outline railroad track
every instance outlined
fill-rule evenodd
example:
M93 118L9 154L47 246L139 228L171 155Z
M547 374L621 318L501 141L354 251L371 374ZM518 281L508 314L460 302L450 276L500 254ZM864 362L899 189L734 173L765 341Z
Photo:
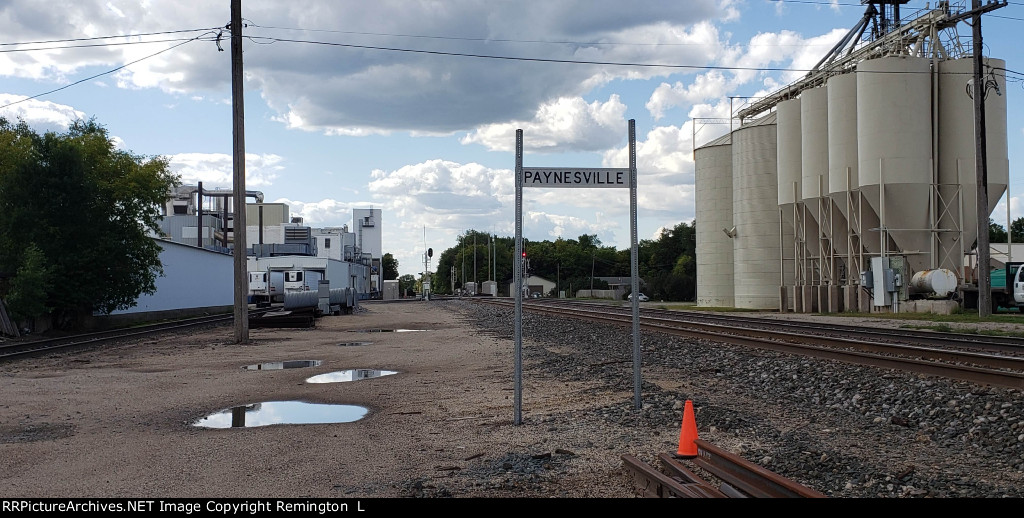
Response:
M1014 388L1024 388L1024 341L1018 339L942 334L938 336L920 336L928 333L908 333L904 330L867 329L847 326L792 325L791 321L727 316L707 315L697 312L682 313L642 309L640 317L642 329L670 334L771 350L882 368L901 370L978 383ZM562 303L554 304L530 301L523 304L524 310L626 326L632 325L632 318L625 308L602 305ZM478 299L483 303L512 306L511 299Z
M661 454L657 457L661 465L660 469L650 465L629 454L622 455L623 466L633 478L635 496L653 498L827 498L824 494L792 481L705 441L695 439L698 455L690 459L669 454Z
M64 352L97 346L123 339L150 336L161 333L185 330L203 326L227 324L234 322L233 314L229 313L169 321L134 327L108 330L99 332L79 334L63 337L26 341L17 341L0 344L0 362L36 356L56 352ZM250 311L250 318L273 310L266 309Z

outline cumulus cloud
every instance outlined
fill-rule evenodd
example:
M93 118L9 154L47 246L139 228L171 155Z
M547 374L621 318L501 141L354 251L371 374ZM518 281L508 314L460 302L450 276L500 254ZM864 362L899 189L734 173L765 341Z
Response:
M61 132L67 130L71 124L77 120L86 119L84 113L69 106L47 101L32 99L23 101L24 96L5 94L0 93L0 106L7 106L0 110L0 117L4 117L10 122L24 121L37 132L42 133L49 131Z
M182 153L168 156L170 170L174 173L180 175L184 184L204 183L204 188L229 189L233 187L233 158L230 154L204 153ZM281 156L273 155L247 154L245 168L245 184L248 190L257 190L262 187L272 185L279 171L283 169Z
M706 63L718 37L709 21L734 16L733 2L698 0L682 3L639 4L626 9L612 0L569 0L529 5L478 0L451 0L442 10L433 4L386 1L373 3L251 0L244 3L246 88L257 89L278 120L294 128L343 135L363 135L405 130L440 134L512 120L526 120L551 99L576 97L610 80L668 75L671 69L549 62ZM0 7L0 29L9 40L20 41L123 35L88 48L43 50L0 54L0 74L65 83L86 70L112 69L165 50L187 38L201 39L131 65L111 76L118 88L155 88L189 97L227 91L230 83L230 52L217 52L213 40L228 20L229 11L221 4L92 0L39 2L14 0ZM147 33L184 30L195 32L153 35Z
M626 109L616 94L603 103L596 101L588 104L580 98L561 98L541 106L531 120L510 122L483 126L475 130L461 140L462 144L480 144L491 150L504 151L514 151L516 129L523 129L524 148L540 153L570 150L597 151L603 150L621 141L625 121L624 116Z

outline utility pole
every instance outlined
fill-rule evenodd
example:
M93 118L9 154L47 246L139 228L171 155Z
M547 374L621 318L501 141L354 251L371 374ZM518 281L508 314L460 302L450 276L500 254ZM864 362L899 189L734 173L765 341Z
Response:
M988 213L985 118L984 103L984 87L982 73L982 48L981 13L977 11L981 6L981 0L972 0L973 15L972 20L973 83L972 91L975 117L977 206L978 220L978 311L979 317L991 316L990 267L988 225Z
M976 177L978 232L977 244L978 250L978 318L989 317L992 313L992 304L990 275L989 211L987 168L987 148L985 108L984 104L986 89L983 76L981 16L983 12L1006 5L991 2L983 9L980 0L972 0L972 24L973 85L971 90L974 104L976 151Z
M242 29L241 0L232 0L230 29L231 33L231 54L233 125L233 196L234 214L232 222L234 271L234 303L235 343L244 344L249 342L246 225L244 118L244 110L243 103L244 93L242 59Z

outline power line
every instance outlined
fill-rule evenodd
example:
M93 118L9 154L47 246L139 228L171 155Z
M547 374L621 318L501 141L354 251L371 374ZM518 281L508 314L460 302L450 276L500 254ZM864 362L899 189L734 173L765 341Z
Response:
M26 42L4 43L0 43L0 47L7 46L30 45L56 43L86 41L93 41L118 38L135 38L145 36L186 33L187 32L197 32L202 31L206 32L221 29L218 27L210 28L186 29L179 30L143 33L139 33L83 38L77 38L31 41Z
M619 42L605 42L591 41L587 42L560 40L527 40L496 38L468 37L405 34L399 33L387 33L301 28L296 27L264 26L252 23L252 26L267 29L312 32L318 32L351 35L412 38L417 39L429 39L494 43L528 43L594 46L663 46L667 47L682 46L700 46L705 44L699 43L673 43L669 42L647 43ZM829 45L809 45L803 44L781 45L763 45L737 44L746 47L799 47L818 46L825 47Z
M810 72L810 69L796 69L776 67L752 67L701 65L684 65L614 62L521 57L465 53L401 48L360 45L320 41L262 37L252 37L276 42L309 44L341 47L368 50L376 50L424 54L502 60L550 63L619 66L661 68L728 70L764 71L797 72Z
M62 90L104 75L112 73L125 68L129 66L151 58L201 38L205 33L152 54L125 64L115 68L74 82L56 89L45 92L35 95L13 102L0 106L1 109Z
M198 37L188 39L180 38L157 40L140 41L132 42L116 42L97 44L65 45L61 46L29 48L9 49L0 49L0 53L27 52L35 51L58 50L78 48L110 47L141 44L164 43L178 41L182 41L186 42L198 39Z

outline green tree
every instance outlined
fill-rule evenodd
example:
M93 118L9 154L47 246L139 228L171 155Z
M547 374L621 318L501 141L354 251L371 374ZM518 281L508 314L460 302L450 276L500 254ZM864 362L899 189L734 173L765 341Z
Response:
M50 312L46 299L52 285L49 270L45 264L46 259L41 250L32 243L25 251L23 263L18 269L10 284L6 299L11 311L11 316L17 321L31 321Z
M178 178L169 172L167 160L161 157L147 159L118 149L104 128L92 120L74 122L66 133L35 134L23 121L13 125L0 117L0 271L11 272L26 264L25 253L34 243L41 253L53 284L45 296L46 306L51 309L57 327L69 327L93 312L105 313L134 306L139 295L155 293L155 278L163 273L159 258L160 246L149 236L159 231L158 222L171 188L179 184ZM0 287L0 296L19 281L15 279L9 285Z
M399 278L399 261L390 253L385 253L382 258L381 263L382 272L383 276L383 280L395 280Z
M399 289L402 297L408 296L416 291L417 281L416 276L409 273L398 278L399 284Z
M1013 243L1024 243L1024 217L1015 219L1011 222L1010 227L1010 233Z
M990 218L989 221L989 243L1007 243L1007 230Z

